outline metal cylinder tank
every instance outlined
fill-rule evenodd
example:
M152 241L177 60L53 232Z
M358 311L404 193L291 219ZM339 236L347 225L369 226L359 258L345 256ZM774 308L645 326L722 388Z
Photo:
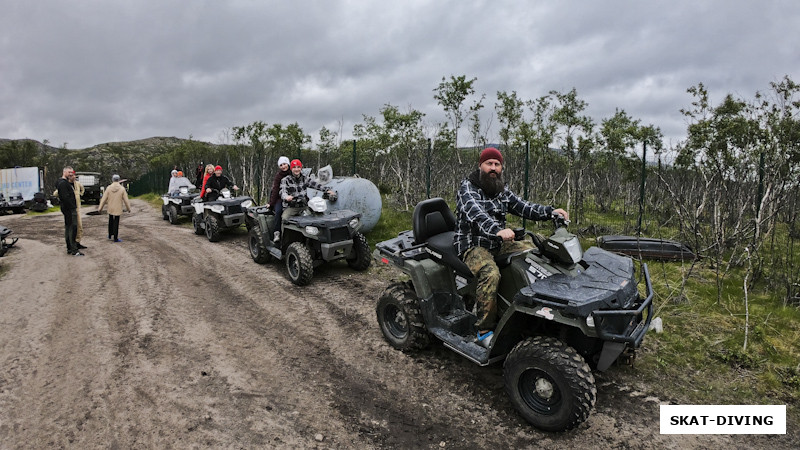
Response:
M370 181L364 178L352 177L335 177L324 184L338 193L338 197L336 202L328 202L328 207L331 210L342 210L347 209L361 214L362 227L360 231L365 232L369 231L377 224L381 214L382 206L382 201L380 193L377 187ZM317 190L309 189L308 196L320 195Z

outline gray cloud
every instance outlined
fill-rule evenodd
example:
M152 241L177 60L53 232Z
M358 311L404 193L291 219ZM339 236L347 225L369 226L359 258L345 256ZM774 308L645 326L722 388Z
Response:
M485 106L492 109L497 91L517 91L520 97L531 100L553 90L566 91L575 87L597 122L621 107L634 117L661 127L668 139L681 139L686 126L678 110L691 104L686 89L702 81L716 100L728 93L748 98L785 75L798 76L800 57L794 48L800 4L792 1L561 2L540 4L510 1L478 2L441 1L381 2L357 1L184 1L174 0L125 2L39 0L35 2L6 2L0 37L0 105L0 137L45 139L77 148L104 142L159 136L193 137L216 142L222 129L261 120L271 123L297 123L314 136L321 126L339 127L347 137L364 114L375 115L385 103L422 110L431 123L445 120L431 95L443 76L458 75L477 77L476 90L487 95Z

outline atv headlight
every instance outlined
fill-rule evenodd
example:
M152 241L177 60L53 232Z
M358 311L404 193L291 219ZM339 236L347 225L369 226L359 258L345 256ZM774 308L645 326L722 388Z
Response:
M586 323L588 327L594 328L595 326L593 316L588 316L586 319Z
M349 224L350 228L355 229L359 224L359 220L358 218L354 218L350 220L348 224Z
M225 208L223 205L212 205L210 208L212 212L218 213L220 214L224 212Z
M241 203L241 207L244 209L249 208L253 204L252 200L248 200L250 199L246 200Z
M305 229L306 234L313 236L315 236L319 234L319 230L317 227L311 226L306 226Z

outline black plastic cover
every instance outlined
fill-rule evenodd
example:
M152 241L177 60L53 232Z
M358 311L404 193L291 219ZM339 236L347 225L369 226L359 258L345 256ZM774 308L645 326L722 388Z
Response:
M320 228L326 227L331 228L346 226L352 218L360 218L362 214L347 210L334 210L321 214L305 215L291 216L284 221L284 224L293 224L300 227L313 226Z
M689 246L677 241L664 239L618 235L604 235L597 238L598 245L602 248L617 253L648 259L666 261L689 261L694 260L696 256Z
M633 262L630 258L614 254L596 247L591 247L584 254L584 260L589 267L581 270L577 276L558 274L537 281L521 290L514 298L515 303L530 306L547 306L561 311L565 314L586 317L596 310L608 310L633 308L638 296L637 285L635 280Z

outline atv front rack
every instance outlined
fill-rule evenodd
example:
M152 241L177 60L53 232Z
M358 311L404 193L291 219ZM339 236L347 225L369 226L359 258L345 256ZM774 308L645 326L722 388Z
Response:
M634 310L598 310L591 313L595 326L598 337L603 340L630 344L637 348L640 345L648 329L652 319L653 309L652 302L654 294L647 265L643 262L642 269L645 279L646 297L640 306ZM602 325L605 319L620 321L630 318L628 326L623 333L614 333L606 331ZM647 311L646 317L643 318L643 314L646 309Z

